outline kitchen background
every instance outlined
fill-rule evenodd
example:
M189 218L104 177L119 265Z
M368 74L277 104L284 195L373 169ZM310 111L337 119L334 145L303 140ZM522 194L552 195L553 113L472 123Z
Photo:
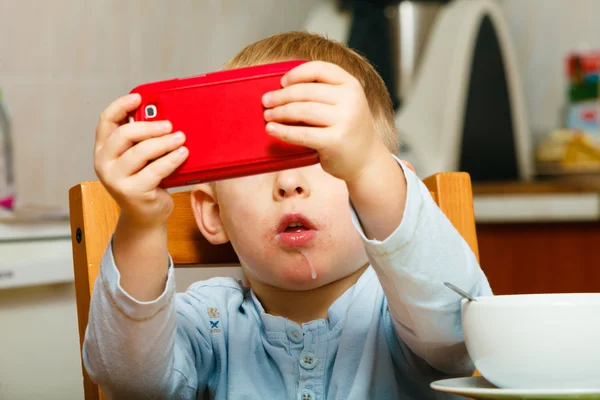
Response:
M335 35L344 35L348 14L332 15L328 0L120 0L88 1L66 0L0 0L0 90L11 121L16 201L14 211L0 212L0 399L82 399L81 372L67 215L67 190L79 181L95 179L92 162L93 131L100 113L108 103L140 83L216 70L247 43L280 31L310 28ZM553 131L562 127L566 96L565 56L581 49L600 50L600 26L596 22L600 7L597 0L496 0L508 25L523 94L527 137L532 147L526 156L534 158L533 149ZM566 222L569 230L583 222L587 230L577 239L582 243L592 237L591 224L600 219L597 189L560 190L558 197L550 190L524 189L537 198L510 197L515 184L499 187L498 183L476 187L476 216L481 225L482 266L486 269L485 251L491 252L502 243L499 238L535 231L538 222L550 223L555 236L534 239L538 245L561 236ZM198 279L198 272L181 271L180 290L192 279ZM580 275L573 282L589 279L581 266L570 270ZM531 291L537 288L499 286L505 291ZM536 247L513 253L512 263ZM568 290L575 286L548 286L546 290ZM502 276L490 270L499 285Z

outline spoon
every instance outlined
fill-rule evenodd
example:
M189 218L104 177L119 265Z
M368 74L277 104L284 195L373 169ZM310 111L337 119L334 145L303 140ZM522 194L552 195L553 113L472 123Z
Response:
M444 282L445 287L446 286L461 296L465 298L470 301L477 301L477 300L464 291L452 284L448 282Z

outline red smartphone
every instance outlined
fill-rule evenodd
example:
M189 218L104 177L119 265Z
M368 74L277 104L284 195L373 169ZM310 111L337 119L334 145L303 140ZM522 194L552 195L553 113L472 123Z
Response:
M319 161L316 151L305 147L288 144L267 134L262 97L265 93L281 88L280 80L285 73L306 61L301 59L215 72L189 78L169 80L144 84L133 89L131 93L139 93L142 98L141 106L130 116L130 121L169 120L173 126L173 132L182 131L186 136L186 146L189 150L188 158L177 170L161 182L161 187L167 188L263 173L311 165Z

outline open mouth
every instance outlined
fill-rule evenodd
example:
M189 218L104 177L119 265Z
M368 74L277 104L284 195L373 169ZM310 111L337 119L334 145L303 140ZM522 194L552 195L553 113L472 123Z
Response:
M313 223L305 216L301 214L297 213L290 213L292 214L287 214L282 217L278 226L277 232L280 233L286 232L287 233L299 232L316 229Z
M280 243L286 247L298 247L306 245L314 239L317 231L315 226L308 218L301 214L297 213L283 215L281 219L277 231L277 237Z
M285 228L284 232L289 233L297 233L302 232L308 230L302 223L298 222L293 222L295 223L291 223Z

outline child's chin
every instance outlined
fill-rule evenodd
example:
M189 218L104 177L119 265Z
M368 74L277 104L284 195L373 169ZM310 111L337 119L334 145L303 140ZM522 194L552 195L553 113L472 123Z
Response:
M318 273L319 272L312 273L309 271L289 271L281 277L282 284L288 289L293 290L308 290L313 289L322 285L322 280Z

